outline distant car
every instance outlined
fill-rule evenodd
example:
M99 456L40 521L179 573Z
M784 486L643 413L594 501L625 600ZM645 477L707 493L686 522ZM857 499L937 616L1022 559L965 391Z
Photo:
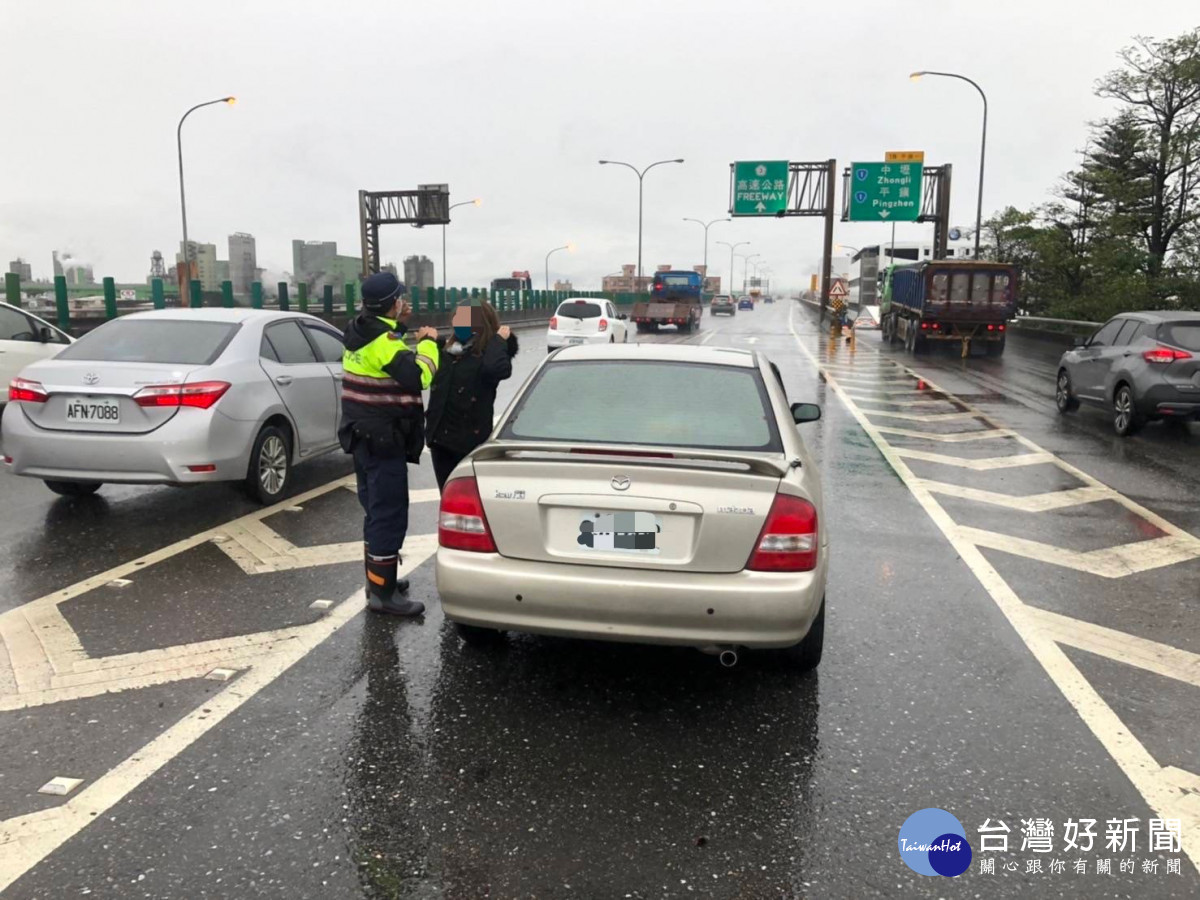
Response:
M763 297L764 303L769 304L774 304L774 298L768 295Z
M753 311L754 307L754 302L750 297L744 296L739 299L738 304L738 310L749 310Z
M0 384L7 384L27 366L38 361L54 357L72 342L72 338L47 321L9 304L0 302ZM7 399L0 397L0 405Z
M563 301L550 319L547 334L547 347L551 351L568 345L602 343L624 343L628 341L628 315L617 313L611 302L605 299L576 298Z
M1200 312L1146 311L1125 313L1110 320L1086 340L1062 355L1056 376L1056 405L1061 413L1072 412L1082 401L1111 409L1114 429L1119 436L1130 436L1147 421L1159 419L1187 420L1200 418Z
M715 295L711 301L710 308L712 315L723 314L736 315L736 304L733 297L728 295Z
M2 424L4 458L14 474L43 479L50 491L67 496L91 495L105 483L168 484L240 480L260 503L279 499L290 485L293 465L338 448L343 345L340 333L319 319L302 314L244 309L182 309L132 314L107 322L68 346L56 358L34 363L11 382Z
M691 646L722 656L724 664L733 665L741 648L782 648L800 669L813 669L821 657L829 536L821 506L820 473L795 426L820 418L820 407L807 403L789 404L778 369L762 353L675 344L644 344L634 347L569 347L542 360L499 421L495 433L452 472L441 496L436 578L444 613L469 643L509 630L590 639ZM720 397L720 416L695 415Z

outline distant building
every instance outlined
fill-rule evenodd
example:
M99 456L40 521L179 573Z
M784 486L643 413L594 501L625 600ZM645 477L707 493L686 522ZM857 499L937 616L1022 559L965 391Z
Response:
M218 260L216 262L216 277L219 289L224 282L231 280L231 262L226 260Z
M398 280L400 276L398 268L395 263L388 263L383 265L381 271L385 271L397 276Z
M22 282L29 282L33 281L32 270L32 266L20 257L9 263L9 272L17 275Z
M340 292L345 283L356 283L360 280L362 269L361 257L338 255L336 242L309 241L293 240L293 277L296 283L307 283L310 297L322 292L327 283Z
M220 290L221 274L218 266L217 249L215 244L188 240L187 247L192 270L187 280L195 279L200 282L202 291L216 291ZM184 244L181 240L179 251L176 256L177 265L181 266L185 263Z
M602 283L602 290L611 293L648 293L653 280L652 276L644 276L639 280L636 274L637 265L627 264L622 266L621 273L604 276Z
M572 292L574 289L572 282L569 280L564 281L556 280L553 286L553 290L557 292Z
M162 253L158 250L154 250L151 255L150 271L147 277L147 283L151 283L156 278L161 279L165 282L167 278L167 272L164 259Z
M68 284L72 286L88 286L96 284L92 266L87 264L76 261L70 253L64 253L60 259L58 251L52 251L54 276L64 276Z
M427 287L436 287L434 263L428 257L412 255L404 259L404 281L410 293L419 291L423 293Z
M257 263L255 238L251 234L237 232L228 236L228 279L232 282L234 294L241 297L249 296L252 284L256 279Z
M703 283L703 292L711 294L721 294L721 280L720 276L705 276Z

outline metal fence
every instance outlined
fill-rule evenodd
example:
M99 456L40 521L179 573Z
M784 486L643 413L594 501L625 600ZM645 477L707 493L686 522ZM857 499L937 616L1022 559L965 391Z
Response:
M299 284L293 293L289 283L279 282L274 298L266 298L262 282L251 283L248 297L236 298L231 281L223 281L219 292L205 292L199 280L189 282L185 297L167 293L163 279L151 279L147 298L145 289L122 289L122 293L135 293L132 299L118 299L118 286L113 278L103 278L97 298L95 288L69 287L64 276L57 276L52 286L42 283L22 286L18 274L8 273L5 280L5 302L55 319L61 329L70 332L73 325L93 325L128 313L185 306L192 308L213 307L295 310L332 319L355 315L359 305L359 284L354 282L344 284L339 294L332 285L325 285L319 296L310 297L307 284ZM576 298L603 298L622 306L649 299L648 295L604 293L599 291L489 290L485 288L429 288L413 291L409 298L416 313L434 314L450 312L462 299L486 298L502 313L550 311L564 300ZM53 307L35 301L53 294ZM70 298L88 291L94 296Z

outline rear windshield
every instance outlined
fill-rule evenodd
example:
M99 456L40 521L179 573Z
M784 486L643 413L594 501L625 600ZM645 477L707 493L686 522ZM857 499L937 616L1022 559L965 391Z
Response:
M561 305L557 311L557 315L566 317L579 319L597 317L601 315L601 308L597 303L581 302L569 302Z
M501 438L516 440L619 443L686 447L696 449L753 450L783 452L765 390L756 369L668 362L589 361L547 363L504 428Z
M208 365L217 358L239 326L233 323L158 319L116 319L88 333L59 353L57 359L156 363L190 365Z
M661 282L671 286L689 286L694 282L690 275L664 275L660 277Z
M1178 322L1165 324L1160 333L1160 339L1165 343L1192 351L1200 351L1200 322Z

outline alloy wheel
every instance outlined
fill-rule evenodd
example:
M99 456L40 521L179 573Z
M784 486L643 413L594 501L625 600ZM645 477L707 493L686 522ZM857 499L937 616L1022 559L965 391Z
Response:
M1132 412L1132 403L1130 391L1127 387L1123 387L1118 390L1114 400L1115 416L1114 424L1117 431L1122 434L1127 430Z
M263 489L268 495L277 495L282 489L286 478L287 458L286 446L283 440L275 435L270 435L263 443L260 451L258 465L259 479Z

